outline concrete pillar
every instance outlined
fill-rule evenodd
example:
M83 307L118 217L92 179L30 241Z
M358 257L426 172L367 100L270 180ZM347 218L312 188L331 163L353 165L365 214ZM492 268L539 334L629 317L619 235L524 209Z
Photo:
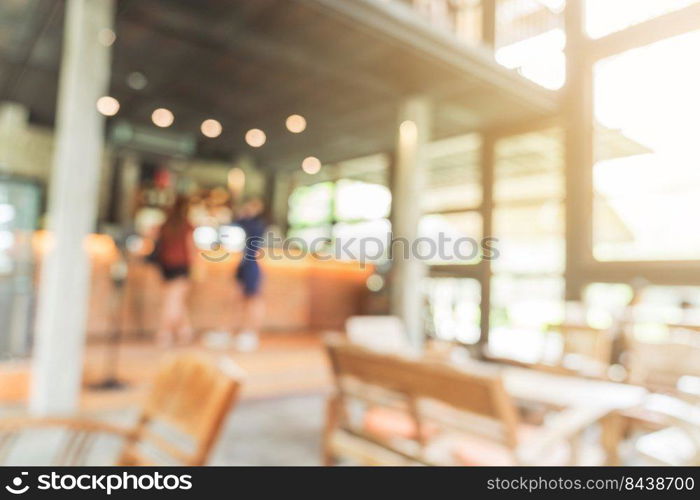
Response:
M113 20L113 0L68 0L66 8L63 51L59 87L55 148L48 204L51 245L43 261L39 291L30 401L30 411L36 415L71 413L77 409L80 393L90 268L84 246L87 235L94 230L98 204L99 176L103 146L104 119L96 110L96 100L107 92L110 70L110 49L98 43L98 33L103 29L111 29Z
M424 180L428 164L426 147L430 139L431 121L431 105L425 98L414 97L403 102L399 110L398 130L392 175L392 230L394 239L403 238L411 244L418 238L418 226L421 215L420 200L425 184ZM392 272L391 307L392 313L403 320L411 342L416 347L421 347L424 336L423 314L424 310L424 300L422 290L422 282L426 274L426 265L409 252L403 245L394 245L392 255Z

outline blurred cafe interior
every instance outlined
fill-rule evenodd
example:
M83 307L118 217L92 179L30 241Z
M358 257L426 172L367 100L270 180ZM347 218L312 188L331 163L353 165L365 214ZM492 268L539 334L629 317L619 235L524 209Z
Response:
M700 234L694 221L700 212L700 69L700 0L5 0L0 3L0 462L8 464L367 465L700 465ZM184 200L189 267L173 280L183 285L177 293L155 263L177 200ZM158 334L175 292L185 305L187 341L168 344ZM258 201L265 231L259 246L250 247L250 220L238 217ZM445 238L474 242L471 253L452 255L415 248L441 249ZM389 237L409 242L410 252L371 247Z

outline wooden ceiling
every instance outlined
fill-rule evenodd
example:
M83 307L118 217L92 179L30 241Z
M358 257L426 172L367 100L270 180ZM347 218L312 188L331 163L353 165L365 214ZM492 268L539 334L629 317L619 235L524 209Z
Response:
M122 103L117 119L150 127L150 113L159 106L171 109L177 118L171 129L198 138L198 156L227 159L246 152L263 168L297 168L302 158L313 154L326 163L392 150L398 103L410 94L430 95L435 101L434 136L440 138L537 119L556 112L558 97L496 64L484 50L463 44L427 24L404 4L373 0L118 0L110 93ZM64 2L51 0L4 0L0 4L0 100L16 100L29 106L34 122L53 124L62 34ZM202 120L214 117L223 124L224 133L216 139L206 139L198 132ZM249 148L244 141L245 130L256 127L265 130L268 142L260 149ZM303 134L290 134L285 128L285 118L295 112L307 118L308 128ZM136 71L146 76L148 83L141 91L128 87L127 76Z

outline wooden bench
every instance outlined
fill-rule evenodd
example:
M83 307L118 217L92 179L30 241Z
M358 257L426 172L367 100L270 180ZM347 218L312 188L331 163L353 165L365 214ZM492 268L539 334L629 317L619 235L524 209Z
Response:
M459 465L563 464L577 462L578 438L584 430L608 414L610 409L601 406L562 411L549 420L547 426L535 427L522 425L512 399L507 392L498 367L480 364L467 370L441 363L373 351L338 337L331 337L325 341L335 380L335 391L328 402L323 444L324 462L329 465L346 460L365 465L407 465L412 464Z

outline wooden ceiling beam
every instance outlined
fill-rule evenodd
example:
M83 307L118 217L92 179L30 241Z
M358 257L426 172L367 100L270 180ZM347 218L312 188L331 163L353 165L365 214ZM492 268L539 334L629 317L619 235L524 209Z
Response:
M700 29L700 4L696 3L681 9L635 25L625 29L588 42L585 53L592 60L600 60L635 48Z

